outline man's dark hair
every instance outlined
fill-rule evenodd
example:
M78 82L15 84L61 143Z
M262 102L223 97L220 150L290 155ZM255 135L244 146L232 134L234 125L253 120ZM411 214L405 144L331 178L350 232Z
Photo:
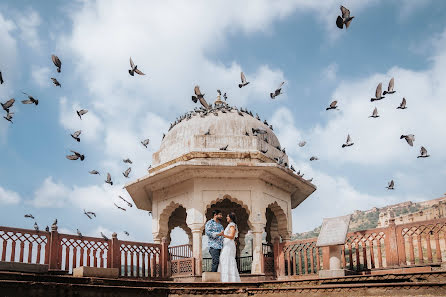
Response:
M217 210L213 210L212 213L212 217L214 217L214 216L222 213L220 210L216 209Z

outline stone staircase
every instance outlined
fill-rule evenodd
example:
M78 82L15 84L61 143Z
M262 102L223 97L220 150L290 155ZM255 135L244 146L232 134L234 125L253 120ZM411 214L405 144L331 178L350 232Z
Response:
M114 279L83 277L75 277L67 275L36 274L30 273L6 272L2 271L0 275L0 296L4 297L33 296L39 297L68 296L99 296L103 297L130 296L213 296L221 295L230 296L342 296L446 296L446 272L396 273L392 274L352 276L328 279L304 279L256 282L230 283L180 283L164 281L158 281L131 279Z

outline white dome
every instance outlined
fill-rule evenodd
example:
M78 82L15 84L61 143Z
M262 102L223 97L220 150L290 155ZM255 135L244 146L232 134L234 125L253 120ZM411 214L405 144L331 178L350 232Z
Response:
M165 136L161 143L159 151L153 154L153 166L155 167L175 159L185 154L192 152L207 152L222 151L219 149L227 145L227 152L249 152L267 150L265 155L271 159L271 162L275 162L274 158L283 158L284 162L288 162L287 156L279 150L280 144L274 133L267 125L246 113L241 116L235 110L224 112L218 110L218 116L210 113L203 117L198 113L189 119L184 119L173 127ZM262 135L253 136L252 129L262 128L268 132ZM204 134L210 129L210 135ZM245 136L247 131L250 136Z

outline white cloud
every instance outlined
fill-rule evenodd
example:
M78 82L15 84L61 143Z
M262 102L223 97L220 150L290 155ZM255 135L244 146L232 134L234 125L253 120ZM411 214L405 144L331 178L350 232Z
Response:
M20 195L16 192L8 190L0 186L0 204L18 204L21 200L21 199Z
M37 85L42 88L49 87L52 83L50 79L49 80L50 74L50 68L48 67L41 67L34 65L33 65L31 70L31 74L32 78Z
M30 48L36 49L40 48L40 39L38 33L38 29L41 23L40 15L36 11L32 10L28 10L22 14L18 15L17 20L17 24L19 28L20 32L20 37Z
M330 64L327 67L323 69L322 74L322 78L329 81L334 81L336 78L339 67L337 63L334 62Z
M69 190L62 183L58 183L54 182L52 177L47 177L44 181L42 185L36 190L34 194L34 198L30 201L33 206L40 208L44 207L55 208L60 208L65 206L66 198L68 194Z

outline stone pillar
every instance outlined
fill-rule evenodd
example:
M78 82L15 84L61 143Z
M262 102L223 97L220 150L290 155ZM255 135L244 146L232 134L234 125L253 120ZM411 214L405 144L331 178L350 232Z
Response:
M252 263L251 272L253 274L264 274L263 261L262 241L262 237L264 230L265 224L253 224L252 236L253 240L252 246L253 252L253 259Z
M202 273L202 231L200 227L196 227L192 229L192 248L193 256L195 259L195 274L197 275L201 275Z

